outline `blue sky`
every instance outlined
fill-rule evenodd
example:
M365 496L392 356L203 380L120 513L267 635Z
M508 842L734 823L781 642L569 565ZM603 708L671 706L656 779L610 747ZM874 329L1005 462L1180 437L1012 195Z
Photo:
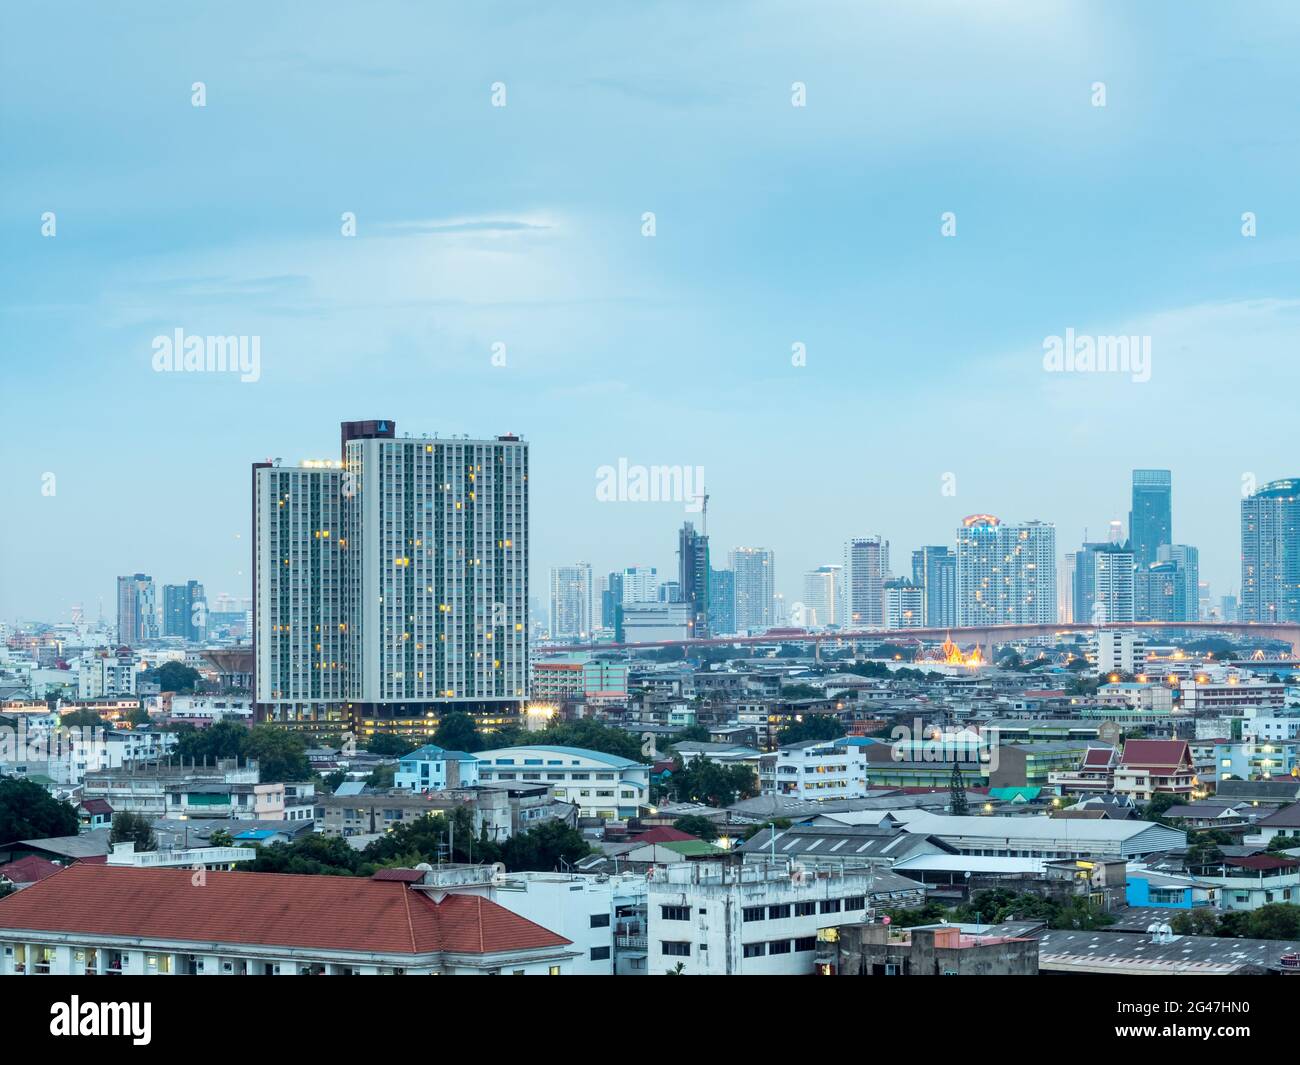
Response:
M596 469L617 462L705 467L715 558L741 543L775 549L778 590L797 600L802 570L838 559L846 536L884 533L901 574L914 546L949 542L963 514L1056 521L1060 551L1127 514L1129 470L1140 465L1174 470L1174 538L1197 545L1216 596L1238 585L1240 484L1299 474L1293 402L1300 323L1300 210L1295 201L1298 8L1288 5L1061 3L990 0L984 3L304 4L10 4L0 20L0 322L4 391L0 619L65 619L74 602L112 612L114 575L144 569L162 583L200 578L211 595L248 591L248 463L335 455L340 419L391 417L402 431L524 435L532 441L534 595L550 564L584 558L600 570L639 563L671 570L682 505L597 502ZM1044 373L1042 340L1066 332L1151 336L1152 380ZM261 337L261 380L152 372L152 338L173 332ZM790 106L794 81L807 84L807 107ZM191 106L193 82L206 83L207 107ZM491 106L492 83L506 84L507 106ZM791 366L792 343L806 344L807 366ZM957 236L939 234L946 211L957 214ZM339 234L347 211L357 214L357 237ZM40 235L46 211L57 214L57 236ZM1257 236L1241 236L1245 211L1257 215ZM656 236L641 236L645 211L656 213ZM1092 106L1093 83L1105 83L1106 107Z

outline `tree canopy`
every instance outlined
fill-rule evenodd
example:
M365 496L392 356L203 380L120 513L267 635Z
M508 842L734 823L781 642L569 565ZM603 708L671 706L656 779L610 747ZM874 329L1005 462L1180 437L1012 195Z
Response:
M68 802L55 799L41 786L29 780L4 776L0 781L0 844L21 840L76 835L80 825L75 810Z

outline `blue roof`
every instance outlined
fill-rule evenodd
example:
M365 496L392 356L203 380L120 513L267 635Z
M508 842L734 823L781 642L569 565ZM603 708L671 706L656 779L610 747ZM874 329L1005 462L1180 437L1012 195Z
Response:
M527 745L495 749L497 751L526 752L547 752L591 759L618 768L644 766L644 763L597 751L567 746L543 745ZM491 752L480 752L480 756Z
M232 838L237 839L266 839L277 834L275 830L246 830L235 834Z
M476 760L476 755L461 751L447 750L433 744L427 744L401 757L400 761L413 760L445 760L468 761Z

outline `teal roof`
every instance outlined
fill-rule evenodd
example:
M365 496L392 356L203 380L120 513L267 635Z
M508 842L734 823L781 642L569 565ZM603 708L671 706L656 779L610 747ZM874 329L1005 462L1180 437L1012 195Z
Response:
M479 757L490 754L498 754L502 752L515 752L519 753L534 752L561 754L595 760L616 768L623 768L640 766L645 764L628 759L598 751L567 746L545 745L529 745L495 749L488 751L480 752Z
M1018 802L1031 802L1036 800L1042 792L1042 788L1034 786L1026 786L1022 787L1000 787L990 788L988 792L990 797L1001 801Z

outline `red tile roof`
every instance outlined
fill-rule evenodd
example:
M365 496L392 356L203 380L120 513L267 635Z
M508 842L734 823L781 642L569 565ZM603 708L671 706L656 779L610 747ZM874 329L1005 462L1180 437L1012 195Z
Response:
M629 841L641 844L660 843L695 840L699 838L672 827L663 826L649 829L628 837Z
M28 884L37 882L61 870L62 866L36 855L29 855L0 867L0 880L7 880L15 884Z
M1300 866L1300 860L1292 858L1270 856L1266 855L1251 855L1240 857L1224 859L1224 864L1256 870L1270 870L1295 867Z
M1114 758L1115 752L1113 748L1099 747L1091 747L1086 750L1082 763L1083 767L1100 768L1105 768L1110 766Z
M80 801L79 808L92 815L98 815L111 814L114 812L107 800L100 798L93 798Z
M1179 740L1153 740L1131 739L1125 742L1121 759L1122 765L1129 768L1174 768L1184 765L1190 765L1191 757L1187 742Z
M566 939L486 899L467 895L447 895L439 902L397 880L239 872L208 872L201 887L192 883L190 869L152 869L76 864L0 901L0 928L216 943L236 943L313 949L408 954L502 952L569 945Z

